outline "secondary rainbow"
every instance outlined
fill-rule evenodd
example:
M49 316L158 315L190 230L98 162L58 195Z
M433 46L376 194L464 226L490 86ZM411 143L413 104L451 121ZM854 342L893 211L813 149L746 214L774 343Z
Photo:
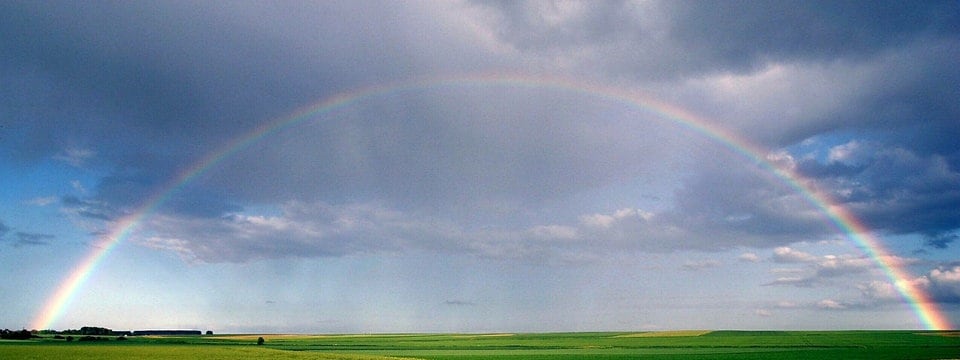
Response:
M31 329L48 329L61 317L76 292L96 269L98 264L120 243L131 236L141 223L183 187L212 167L262 139L285 129L375 96L382 96L397 92L448 87L485 86L544 88L570 92L617 102L648 111L694 132L712 139L770 171L827 215L831 222L881 267L904 299L912 308L922 326L932 330L952 329L952 325L926 293L912 284L909 274L902 266L852 213L837 204L827 195L817 190L791 169L780 167L767 158L767 151L753 144L742 137L682 108L659 100L642 92L573 79L496 73L426 78L376 85L341 93L296 110L290 114L265 123L225 144L182 171L162 186L140 206L116 221L109 232L97 240L92 249L59 285L35 317Z

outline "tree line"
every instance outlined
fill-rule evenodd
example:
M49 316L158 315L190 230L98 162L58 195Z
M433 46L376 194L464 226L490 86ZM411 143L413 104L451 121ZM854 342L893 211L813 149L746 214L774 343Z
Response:
M85 326L78 329L68 329L59 331L50 329L44 330L12 330L6 329L0 330L0 339L9 340L27 340L33 338L40 338L40 335L53 335L53 339L60 339L68 341L78 340L81 341L99 341L108 340L102 336L116 336L118 340L127 340L126 336L145 335L202 335L201 331L197 330L151 330L129 331L116 331L108 328L91 326ZM208 330L205 335L213 335L213 332Z
M0 330L0 339L13 340L27 340L37 336L30 331L25 329L17 331L8 329Z

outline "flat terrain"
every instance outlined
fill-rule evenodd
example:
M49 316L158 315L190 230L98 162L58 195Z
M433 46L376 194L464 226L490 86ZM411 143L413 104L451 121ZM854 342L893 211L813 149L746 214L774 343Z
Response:
M0 359L330 359L370 360L396 358L476 360L481 359L632 359L636 358L665 359L960 359L960 332L895 331L669 331L662 332L613 333L475 334L370 334L348 335L237 335L132 337L125 341L110 340L94 342L70 342L49 338L27 341L0 341ZM256 345L257 338L262 336L266 340L263 346Z

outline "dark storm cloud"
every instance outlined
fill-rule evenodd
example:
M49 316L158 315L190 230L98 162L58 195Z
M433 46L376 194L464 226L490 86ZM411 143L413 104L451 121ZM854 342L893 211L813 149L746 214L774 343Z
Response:
M960 114L960 108L957 104L960 92L955 85L960 79L960 69L953 65L960 54L960 35L949 39L915 43L899 48L889 49L883 53L854 67L838 68L832 76L843 78L856 85L847 89L824 89L828 95L844 100L828 113L820 114L811 113L802 126L794 126L780 135L780 142L798 142L813 136L835 132L861 132L883 140L893 146L907 147L924 154L937 153L951 157L956 165L957 149L951 141L960 133L960 126L955 120Z
M575 47L585 46L590 47L602 46L609 42L622 41L639 35L639 28L636 24L635 10L625 1L610 1L599 3L579 3L498 1L476 1L476 3L496 9L504 26L497 29L498 36L522 49L530 49L540 51L562 51Z
M674 21L671 25L671 37L679 42L684 49L690 51L692 57L703 59L705 64L729 71L745 71L758 68L771 61L832 61L839 58L859 58L873 55L887 48L902 46L919 37L956 37L960 31L960 6L954 1L904 2L900 1L807 1L800 3L773 1L682 1L667 3Z
M956 242L960 238L957 234L953 234L935 233L937 234L928 235L925 242L925 245L932 247L936 249L945 249L952 243Z
M605 2L601 4L582 2L517 2L482 1L476 2L493 11L498 36L503 41L524 51L538 53L551 58L561 58L589 66L599 65L606 70L641 79L659 79L719 72L743 73L761 69L771 62L832 61L845 58L860 60L892 47L903 46L919 39L955 38L960 31L960 5L953 1L901 2L814 1L799 3L771 1L756 2L738 1L679 1L636 3L624 2Z
M942 250L957 238L953 233L960 222L960 171L949 163L943 155L934 154L930 155L918 154L903 148L888 148L881 142L846 148L845 157L855 158L856 163L847 163L841 160L824 163L813 160L802 161L798 167L805 175L821 180L822 184L832 189L835 199L856 213L858 217L871 228L896 234L920 234L926 236L928 245Z
M436 66L443 45L452 45L450 41L424 42L424 36L438 32L430 27L444 25L437 22L420 22L403 15L421 8L388 3L373 8L342 3L310 3L304 2L231 4L211 2L120 3L98 2L5 2L0 10L0 52L5 53L1 75L10 92L3 101L4 119L12 119L4 134L12 156L19 161L36 161L61 155L72 148L97 154L95 159L84 164L108 172L94 198L119 206L136 206L157 186L214 149L258 124L287 113L300 106L347 89L414 76ZM235 209L226 205L191 210L190 200L182 200L170 205L179 210L210 213ZM449 57L466 64L481 58L466 51L450 51ZM244 164L251 170L272 174L274 167L257 162ZM261 188L267 194L278 195L280 184L266 180ZM249 191L232 193L236 196L260 196Z

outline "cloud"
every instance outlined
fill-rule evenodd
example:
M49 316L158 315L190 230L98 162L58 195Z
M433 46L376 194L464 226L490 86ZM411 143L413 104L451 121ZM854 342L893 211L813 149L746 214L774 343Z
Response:
M835 146L829 149L827 156L828 163L842 163L848 165L855 165L861 162L861 158L865 153L861 151L862 143L855 140L853 140L845 144Z
M718 2L610 2L599 5L573 2L491 2L365 6L347 2L183 6L179 4L3 4L0 10L0 51L8 55L0 79L17 91L0 101L19 134L0 153L24 162L56 159L74 167L96 162L90 187L62 197L62 206L75 218L108 223L143 206L143 201L169 189L169 182L224 145L295 109L342 92L424 75L501 72L592 79L631 90L644 89L770 150L771 160L792 166L878 232L925 235L930 248L947 248L955 241L960 207L957 109L957 5L953 2L845 4L769 4L757 6ZM224 159L166 196L152 219L145 244L177 252L191 261L245 261L292 256L337 256L368 252L436 249L502 258L583 260L621 251L658 252L786 247L790 252L774 255L774 261L809 265L821 260L788 247L793 243L827 238L839 232L807 198L763 167L668 121L598 95L529 86L465 86L407 89L365 98L275 133ZM820 278L858 271L857 259L838 259L807 268ZM641 192L663 194L657 204L623 187L648 187ZM351 226L330 219L338 216L358 221ZM599 192L603 200L581 200ZM780 283L806 281L785 276Z
M12 233L12 240L11 245L15 247L26 246L30 246L49 245L49 240L55 239L55 235L40 233L34 233L19 231L13 231L14 229L5 224L3 221L0 221L0 241L8 240L7 235Z
M55 236L50 234L36 233L19 232L15 232L14 235L16 239L12 246L27 246L50 245L49 240L55 239Z
M956 304L960 302L960 266L952 265L943 265L932 269L926 274L913 278L901 280L900 286L911 287L926 295L927 300L938 303ZM856 285L864 300L865 304L878 304L903 301L903 297L895 284L885 281L874 280Z
M862 272L877 266L874 259L861 256L847 256L825 255L816 264L816 275L821 278L828 277L835 277L855 273Z
M877 280L855 286L860 290L863 297L870 300L877 301L902 301L902 297L899 293L894 285L886 281L878 281Z
M816 278L809 276L790 276L788 277L779 277L772 281L762 284L764 286L784 286L807 287L812 287L817 280Z
M73 196L63 196L60 200L64 210L68 213L84 218L105 221L112 221L117 215L118 210L112 206L104 202L93 199L84 199Z
M831 299L824 299L816 303L817 308L828 310L841 310L849 308L849 304L843 303L839 301Z
M924 279L929 281L920 280L920 284L929 284L929 291L932 297L937 301L951 303L960 303L960 266L951 266L940 267L932 270Z
M521 3L484 1L479 3L486 9L486 25L499 40L525 53L531 53L550 61L573 67L601 68L617 74L649 79L654 78L692 77L717 72L743 73L757 70L772 62L828 62L838 59L855 61L881 55L886 50L918 42L957 37L957 4L949 2L931 2L920 5L883 2L864 4L811 3L807 4L756 4L690 1L648 2L608 2L600 6L575 2L527 2Z
M242 262L268 258L340 256L362 253L399 252L423 250L471 254L476 256L539 262L589 262L618 252L670 252L682 249L696 249L708 251L732 248L740 244L734 240L726 240L714 225L701 228L681 222L687 219L669 210L659 213L633 208L625 208L608 213L581 214L575 222L472 228L453 220L440 220L433 215L407 209L389 207L381 203L334 203L293 201L282 204L277 214L261 215L238 212L217 217L211 216L200 217L174 213L156 214L144 225L150 236L141 240L147 246L176 252L189 261L214 262ZM806 261L816 260L813 256L784 247L776 249L778 261L800 256ZM721 265L716 259L682 264L683 269L698 270Z
M873 229L899 234L919 233L926 236L928 245L937 248L945 248L954 240L951 234L960 218L960 213L955 206L960 200L960 191L955 190L955 184L960 182L960 172L941 155L923 156L905 148L882 148L875 146L845 147L846 158L857 157L858 169L830 177L822 176L829 171L811 170L819 166L811 159L801 166L809 174L816 174L822 184L836 194L839 201Z
M452 223L439 222L435 219L402 212L374 204L358 204L336 205L321 203L290 202L282 205L280 215L254 215L234 214L218 218L200 218L168 215L154 217L146 224L150 235L139 240L147 246L175 252L188 261L211 262L242 262L269 258L341 256L355 254L424 250L465 253L485 257L523 259L534 261L551 261L555 259L584 259L584 254L576 254L587 249L574 228L554 225L536 226L525 229L498 229L470 231Z
M148 246L176 252L189 261L214 262L242 262L265 258L339 256L361 253L400 252L417 250L448 251L486 257L536 261L588 261L620 251L638 251L667 252L682 248L700 248L707 250L731 245L685 241L690 233L656 214L636 209L622 209L609 214L596 213L580 216L577 223L533 225L514 228L506 227L479 229L469 229L454 222L439 221L431 216L389 208L381 204L364 204L358 203L338 205L323 203L288 202L281 206L279 215L232 214L220 217L195 217L167 214L154 215L145 226L150 236L140 240ZM683 264L684 269L702 269L722 265L717 259Z
M500 40L508 43L522 51L540 51L550 54L556 54L572 48L601 48L639 35L638 13L635 5L624 2L611 2L600 5L581 2L548 2L544 1L520 3L489 1L476 1L488 9L492 22L487 25L498 30L494 33Z
M242 215L231 215L218 218L203 218L176 216L156 216L149 222L152 235L142 240L147 246L175 252L188 261L213 262L243 262L258 259L298 257L338 256L360 252L383 251L396 247L401 237L384 229L401 230L388 224L400 221L395 214L380 208L359 205L351 207L339 208L324 204L308 205L293 203L284 206L282 216Z
M756 254L751 252L741 254L737 259L743 262L747 262L756 263L761 261L760 257Z
M0 221L0 239L1 239L8 233L12 230L9 226L8 226L2 221Z
M903 286L915 288L926 295L927 300L938 303L955 304L960 302L960 266L947 264L939 266L930 270L927 274L909 279L901 279ZM896 285L887 281L870 281L856 286L860 291L862 296L867 303L901 302L903 299Z
M956 36L957 15L943 15L940 11L957 11L957 4L947 2L932 2L919 7L896 2L848 3L765 4L761 6L747 6L743 3L684 1L672 2L675 19L672 37L680 42L685 49L696 52L692 55L727 68L751 69L769 60L790 60L811 61L841 58L860 58L877 54L888 47L901 46L912 39L943 36Z
M956 242L960 237L955 233L935 233L937 234L927 235L925 239L925 245L933 248L942 250L948 248L950 244Z
M65 162L75 167L82 167L87 161L95 156L97 152L87 149L73 148L69 148L54 156L54 159Z
M28 204L38 206L46 206L50 204L54 203L58 201L58 197L54 196L49 196L47 197L36 197L25 202Z
M774 249L773 261L781 263L808 263L816 261L817 257L808 253L796 250L789 247L778 247Z
M800 306L801 305L797 303L792 301L779 301L776 305L777 308L786 309L791 309L796 308Z
M681 267L683 270L694 271L699 271L707 269L714 268L721 266L723 264L718 260L710 259L711 260L692 261L688 261L683 263Z
M447 300L443 303L444 305L461 307L464 306L476 306L477 304L473 302L460 300Z
M789 271L774 271L774 273L785 273L790 276L779 276L775 280L762 284L766 286L784 286L810 287L828 284L833 279L848 277L858 274L871 272L880 268L879 262L897 267L901 267L916 264L921 261L919 259L888 255L878 259L860 255L852 255L846 254L817 256L788 247L778 247L773 250L773 261L778 263L801 264L802 268L790 269L781 269ZM857 286L864 294L880 295L884 291L880 287L880 283L871 283Z

